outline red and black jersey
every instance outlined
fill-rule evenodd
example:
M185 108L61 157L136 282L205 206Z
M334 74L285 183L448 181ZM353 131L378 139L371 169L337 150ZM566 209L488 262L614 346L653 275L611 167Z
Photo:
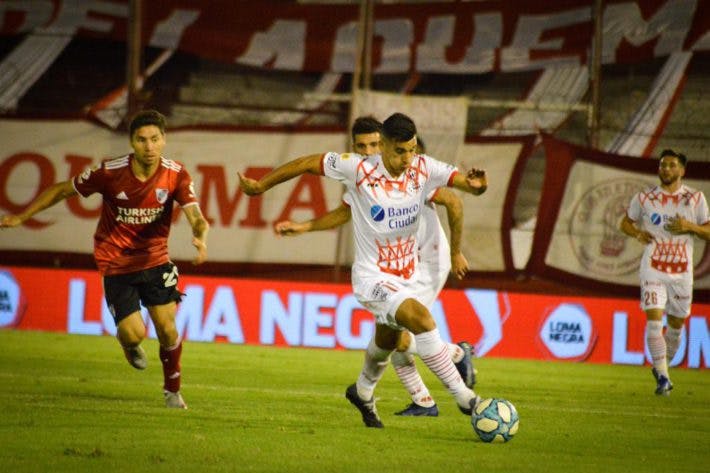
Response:
M94 237L94 256L101 275L125 274L154 267L169 261L167 242L170 231L174 202L183 207L197 204L191 177L181 163L162 157L156 173L144 182L135 177L131 167L132 154L105 161L98 168L88 170L73 178L73 186L84 198L99 192L103 198L102 212Z

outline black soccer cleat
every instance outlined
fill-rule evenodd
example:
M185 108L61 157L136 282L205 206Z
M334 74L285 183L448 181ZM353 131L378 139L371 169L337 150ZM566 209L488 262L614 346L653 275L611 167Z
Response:
M673 385L668 377L661 375L655 368L652 368L652 373L657 383L657 386L655 392L656 395L669 396L670 392L673 388Z
M367 427L380 428L384 427L377 413L374 397L371 400L367 401L362 400L358 395L356 385L352 383L346 390L345 396L361 413L363 421Z
M456 344L463 349L464 355L461 361L454 363L464 382L467 387L472 389L476 382L476 372L473 365L472 358L472 354L473 350L471 346L468 342L463 341Z
M424 416L437 417L439 413L437 405L435 404L429 407L422 406L413 402L404 409L395 413L395 415L400 416Z

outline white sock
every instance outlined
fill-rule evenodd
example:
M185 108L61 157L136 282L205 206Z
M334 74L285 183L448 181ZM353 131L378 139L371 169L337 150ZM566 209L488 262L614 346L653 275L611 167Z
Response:
M666 352L667 362L670 363L676 354L680 344L680 340L682 329L676 329L668 325L666 332L664 336L666 344Z
M646 341L652 360L653 365L659 374L668 377L668 372L666 354L666 343L662 332L663 326L662 321L648 320L646 324Z
M409 393L413 402L424 407L432 407L435 403L416 368L413 356L407 353L394 352L391 359L394 369L402 384Z
M357 391L360 398L367 401L373 398L374 390L377 383L381 378L389 362L389 356L391 351L382 349L375 344L374 337L369 342L365 355L365 359L362 370L356 383Z
M414 335L417 342L419 354L422 360L456 399L459 406L468 409L470 400L475 397L474 392L466 387L449 354L448 348L441 338L438 329Z
M447 343L448 350L450 355L453 362L456 363L462 360L464 356L464 353L462 348L456 344ZM411 342L405 353L410 354L419 355L417 347L416 339L413 334L410 337Z
M414 335L410 332L410 343L405 353L409 354L418 355L417 345L416 340Z
M452 361L456 363L460 362L464 357L464 350L460 346L456 344L448 343L447 345Z

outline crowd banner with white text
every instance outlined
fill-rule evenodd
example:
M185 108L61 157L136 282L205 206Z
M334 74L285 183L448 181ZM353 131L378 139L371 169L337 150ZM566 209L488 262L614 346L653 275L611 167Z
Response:
M433 305L432 312L443 338L448 341L469 340L476 348L477 356L482 356L640 365L648 362L649 356L644 344L645 317L636 299L619 299L523 294L478 289L452 290L446 289ZM180 289L187 295L178 308L176 321L179 332L187 341L333 349L365 349L374 331L373 317L356 302L349 285L301 283L266 280L181 276ZM0 267L0 329L37 330L89 335L115 335L115 326L103 299L100 277L96 271ZM680 347L671 364L695 368L708 368L710 364L710 304L696 303L684 327ZM155 332L145 310L149 336L155 339Z
M337 242L337 231L315 232L296 238L275 238L272 228L274 223L285 219L298 220L311 219L339 206L342 193L340 184L330 179L308 174L276 187L264 195L250 198L239 190L237 171L257 179L279 164L306 154L346 150L348 139L345 133L301 133L178 130L168 131L165 155L184 164L193 178L203 213L210 223L209 256L211 262L228 262L334 265ZM85 121L0 120L0 212L19 212L42 190L52 184L68 179L107 158L121 156L131 150L127 137ZM490 180L498 184L480 197L464 196L464 250L476 269L482 271L512 271L509 230L512 225L512 212L519 176L532 147L532 136L510 138L478 139L462 144L462 168L477 166L488 170ZM100 210L100 196L88 198L69 198L37 215L20 228L0 233L0 253L18 251L91 254L94 233ZM171 257L177 261L192 260L191 231L180 211L176 213L176 224L170 236Z
M626 287L630 289L638 287L638 273L643 247L637 242L625 236L618 228L633 195L646 187L658 184L658 159L634 158L600 152L558 140L549 135L543 135L546 158L546 171L531 256L527 269L529 273L580 284L597 284L601 287L612 288ZM710 295L710 245L696 237L693 263L695 270L695 300L708 300ZM691 156L683 182L710 197L710 162L693 162Z
M562 63L587 64L594 29L592 10L594 2L589 0L569 0L557 2L487 0L474 2L388 3L375 5L373 63L373 73L458 73L462 74L535 70ZM143 33L142 44L169 50L174 49L217 61L284 70L352 73L355 62L359 7L357 2L331 4L254 0L212 0L208 2L187 2L180 0L151 0L142 6ZM614 63L646 61L681 51L701 51L710 49L710 5L703 0L607 0L603 2L603 63ZM130 0L99 0L90 2L54 1L0 2L0 35L19 35L41 30L57 35L76 35L125 41Z

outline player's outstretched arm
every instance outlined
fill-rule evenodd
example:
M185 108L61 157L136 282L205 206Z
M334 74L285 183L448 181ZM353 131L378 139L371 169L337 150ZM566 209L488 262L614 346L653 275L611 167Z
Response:
M315 154L298 158L274 169L258 181L254 179L246 177L242 173L238 173L241 190L246 194L251 196L261 194L267 191L276 185L296 177L305 173L317 174L321 174L321 162L322 154Z
M676 216L670 218L668 222L665 226L666 230L674 234L692 233L705 240L710 240L710 222L703 225L698 225L688 220L681 217L680 215L676 214Z
M465 175L458 173L454 175L452 186L462 191L476 195L481 195L487 190L487 178L485 170L473 168Z
M198 265L207 260L207 236L209 229L209 224L203 215L199 206L200 205L190 205L183 207L183 211L192 229L193 236L192 241L192 245L197 249L197 255L193 260L193 264Z
M435 204L445 206L447 213L447 218L450 231L450 237L451 271L458 279L462 279L468 271L468 264L467 260L461 251L461 245L463 221L463 205L461 199L453 192L444 188L439 188L435 194L432 200Z
M63 182L57 183L47 188L20 213L15 215L3 215L0 219L0 228L9 228L18 226L31 218L31 217L45 209L50 207L67 198L78 194L74 188L71 179Z
M622 232L628 236L636 239L643 244L648 244L652 242L654 238L650 233L644 230L637 228L633 220L632 220L627 216L625 215L622 220L619 227Z
M274 227L275 233L280 236L293 236L312 231L321 231L335 228L348 222L351 217L351 209L342 203L338 208L316 219L301 223L289 221L284 221L276 223Z

